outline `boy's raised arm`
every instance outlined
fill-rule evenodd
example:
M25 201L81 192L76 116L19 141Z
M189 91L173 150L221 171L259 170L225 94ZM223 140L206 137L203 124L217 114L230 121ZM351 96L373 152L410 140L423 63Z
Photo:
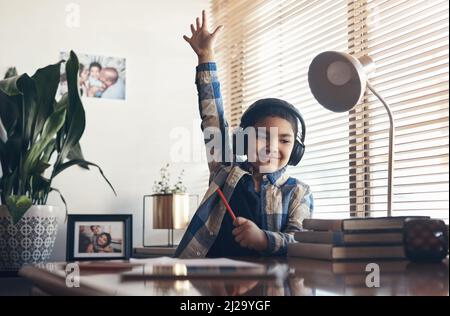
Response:
M214 47L217 37L223 26L218 26L212 34L208 31L206 14L203 10L201 24L199 18L196 19L196 25L191 24L192 37L182 36L190 45L198 57L198 63L196 77L196 82L199 99L199 108L202 121L202 129L204 136L210 173L212 176L219 168L223 164L231 160L225 156L231 154L231 146L228 137L228 125L224 116L223 104L214 56Z

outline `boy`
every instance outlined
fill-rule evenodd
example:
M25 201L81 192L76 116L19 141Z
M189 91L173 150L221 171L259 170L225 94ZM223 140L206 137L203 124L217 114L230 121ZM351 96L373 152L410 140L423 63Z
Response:
M252 144L249 137L246 154L248 159L243 162L227 161L227 155L231 150L226 131L228 126L224 117L219 83L217 78L213 47L222 26L217 27L212 34L207 29L206 15L203 10L202 24L196 18L196 27L191 24L192 37L183 36L198 56L199 64L197 68L196 82L199 95L199 105L206 146L217 137L222 141L222 147L207 149L207 153L212 154L215 159L209 159L210 186L192 220L176 251L175 256L184 258L253 256L262 255L286 255L288 243L294 242L293 233L302 229L302 220L311 216L313 205L312 195L307 185L284 174L288 164L296 165L303 154L305 128L300 113L289 103L276 99L265 99L257 101L246 111L241 119L241 128L257 128L257 135ZM235 212L237 217L235 221L227 214L224 205L216 192L217 188L221 188L231 207ZM213 139L207 137L207 131L215 129L221 133L212 134ZM302 124L301 128L302 136L298 138L299 120Z
M102 67L100 63L96 62L92 62L89 66L89 76L88 80L89 88L87 92L87 96L90 97L101 97L102 93L104 89L104 85L100 79L100 75L102 70Z
M91 86L93 86L102 87L102 83L100 80L100 75L102 68L101 64L97 62L92 62L89 66L89 82Z

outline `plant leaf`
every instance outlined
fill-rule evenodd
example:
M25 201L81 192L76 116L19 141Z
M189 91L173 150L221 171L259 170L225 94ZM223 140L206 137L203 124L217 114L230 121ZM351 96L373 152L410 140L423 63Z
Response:
M42 158L42 162L43 161L48 163L53 153L56 149L56 139L51 139L49 143L47 145L43 152Z
M67 158L70 160L79 160L84 161L84 159L80 144L78 143L74 145L69 152ZM90 170L88 165L84 163L79 163L78 166L84 169Z
M57 192L59 195L62 201L65 206L65 221L63 222L66 222L68 215L68 207L66 201L64 197L60 191L60 190L57 189L53 187L50 187L50 192L53 191Z
M53 105L54 112L55 111L56 111L63 107L67 109L68 107L69 101L68 97L68 93L66 93L62 95L61 99L57 102L55 101Z
M85 164L91 166L93 166L97 168L104 179L108 184L116 196L117 196L117 194L115 190L109 180L107 179L102 170L98 165L84 160L77 159L73 159L73 160L68 161L56 167L54 174L54 176L55 176L64 170L72 166L76 165Z
M36 164L32 170L30 170L30 174L39 174L39 175L43 173L47 168L51 166L50 164L42 160L39 160Z
M1 200L2 204L6 204L7 197L11 195L13 192L14 184L18 182L18 171L17 169L5 176L4 174L1 179L1 181L0 179L3 189L1 193Z
M10 97L11 102L8 104L2 96L0 104L0 112L1 118L6 130L9 131L8 134L12 132L12 126L19 125L17 132L22 136L22 148L27 149L28 147L32 124L28 122L37 108L36 99L36 89L34 81L26 74L23 75L11 77L0 81L0 90L5 94ZM14 121L14 118L18 120L21 114L23 118L20 122ZM13 113L13 117L6 117L8 112Z
M16 158L20 156L22 148L21 145L21 135L12 134L6 143L0 142L0 160L2 168L3 175L11 173L14 170L19 167L20 161Z
M54 111L57 111L61 109L61 108L65 108L67 110L69 102L68 99L68 95L66 92L61 98L59 101L54 103ZM67 127L63 127L58 133L56 139L56 148L57 152L61 152L62 147L63 147L65 136L65 128Z
M50 180L44 177L40 174L38 174L31 177L30 182L33 202L36 203L40 204L45 203L45 198L48 193L50 189Z
M12 217L13 222L14 226L23 216L27 210L31 207L32 203L31 199L29 197L25 196L17 196L13 195L6 198L6 204Z
M22 147L26 150L31 142L31 139L33 124L38 109L37 98L37 92L35 83L33 79L26 74L20 76L16 83L17 87L22 95L22 112L24 125L22 128Z
M20 109L17 105L17 99L21 98L17 96L9 96L2 91L0 91L0 120L4 128L5 135L0 138L4 142L6 142L8 137L13 131L18 122Z
M60 75L61 61L57 63L37 70L35 74L32 77L35 83L37 92L37 98L39 106L33 118L32 127L32 138L34 142L41 131L46 120L53 111L53 106L55 101L55 97L60 80Z
M60 153L60 161L61 163L66 159L68 154L74 145L78 144L81 137L84 132L86 122L85 119L85 112L80 97L78 86L78 76L79 62L77 57L73 51L71 51L70 56L66 63L66 70L68 89L68 103L66 123L64 127L65 135L63 135L63 144Z
M53 113L47 120L45 124L39 141L35 143L27 154L25 158L23 170L25 176L27 176L30 172L36 165L38 162L40 157L43 153L49 143L50 143L57 133L62 127L64 123L65 117L65 109L61 109Z
M18 75L16 67L9 67L6 72L4 76L4 80L5 79L16 76Z
M21 93L17 83L22 77L27 76L29 75L25 74L21 74L23 75L10 77L6 79L0 80L0 90L7 95L10 96L20 95Z

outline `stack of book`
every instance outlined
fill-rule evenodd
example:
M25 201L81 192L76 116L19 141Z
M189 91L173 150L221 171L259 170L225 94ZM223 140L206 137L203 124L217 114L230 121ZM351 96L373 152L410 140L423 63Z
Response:
M405 259L403 243L403 231L405 220L409 217L384 217L382 218L361 218L337 220L321 219L305 219L303 222L303 227L305 231L295 233L295 238L298 243L293 243L288 245L288 256L318 259L333 260L356 259Z

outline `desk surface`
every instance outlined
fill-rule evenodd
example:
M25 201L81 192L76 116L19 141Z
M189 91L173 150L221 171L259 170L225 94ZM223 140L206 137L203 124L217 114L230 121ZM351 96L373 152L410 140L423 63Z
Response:
M251 261L262 263L270 267L288 264L290 272L289 278L280 281L266 280L201 280L157 281L151 280L122 281L121 274L125 271L141 271L143 266L105 270L93 269L85 270L80 267L80 287L70 287L66 285L65 271L66 263L48 264L44 267L26 267L21 270L20 275L30 280L39 292L54 295L141 295L160 296L174 295L181 296L188 295L192 296L225 295L229 296L248 295L252 296L355 295L449 295L449 275L448 258L441 263L415 263L404 261L376 261L380 269L380 287L374 287L370 288L366 286L366 279L369 273L365 271L368 262L333 262L294 258L281 259L265 258Z

